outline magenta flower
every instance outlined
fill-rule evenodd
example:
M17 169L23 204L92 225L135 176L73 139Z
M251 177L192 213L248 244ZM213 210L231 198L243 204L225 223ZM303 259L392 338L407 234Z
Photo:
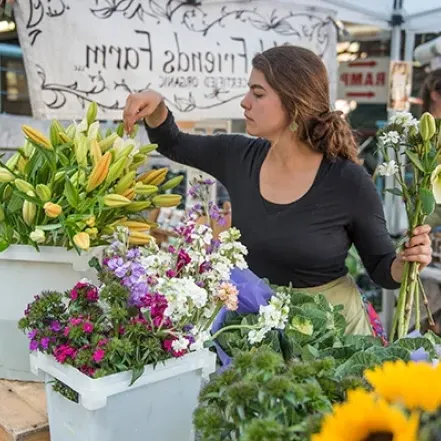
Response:
M39 345L37 340L31 340L30 345L29 343L29 348L31 351L35 351L39 349L38 348Z
M83 329L85 333L90 334L92 333L94 328L93 324L89 322L85 322L83 325Z
M185 266L191 262L191 259L189 255L185 250L181 249L180 249L178 253L177 266L177 272L178 272Z
M82 324L82 319L80 318L71 318L70 320L70 324L73 326L77 326Z
M65 327L63 333L64 336L67 337L68 337L70 332L70 328L69 327Z
M78 293L77 288L76 290L75 288L70 291L70 296L71 300L75 301L76 300L78 299Z
M108 343L108 339L102 339L98 342L98 346L100 347L104 346Z
M93 354L93 360L95 363L99 363L104 359L105 355L105 351L102 349L97 349Z
M89 302L97 302L98 300L98 291L96 287L91 287L93 288L89 288L86 293L86 297Z

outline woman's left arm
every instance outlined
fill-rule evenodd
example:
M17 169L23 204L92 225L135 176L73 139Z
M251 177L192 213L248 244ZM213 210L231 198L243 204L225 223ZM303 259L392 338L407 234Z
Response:
M431 262L432 256L431 241L429 235L431 230L429 225L418 226L413 232L413 236L406 245L402 253L396 254L394 245L388 232L382 204L376 188L369 174L361 167L353 165L351 173L355 190L349 199L351 204L352 220L349 226L349 233L372 280L379 285L387 289L398 289L403 276L404 263L407 261L420 263L420 270Z

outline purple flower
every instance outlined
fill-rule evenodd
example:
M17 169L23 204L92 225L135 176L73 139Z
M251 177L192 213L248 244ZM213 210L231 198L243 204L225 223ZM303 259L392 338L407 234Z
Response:
M225 225L226 222L224 217L219 209L219 207L215 204L211 202L210 205L209 209L209 213L210 217L220 225L222 226Z
M135 258L139 257L140 253L139 249L137 248L132 248L128 250L127 254L127 258L131 260L135 259Z
M130 263L128 262L120 266L114 270L114 274L118 277L121 278L125 276L129 270L130 266Z
M36 336L38 332L36 329L31 330L28 334L28 338L31 340L35 339Z
M41 347L45 350L47 350L49 346L50 340L48 337L45 337L41 339L40 343Z
M175 247L174 247L171 245L169 245L168 250L169 253L174 254L176 251Z
M61 324L57 321L52 321L51 326L50 324L50 329L54 332L59 332L61 329Z
M145 269L141 264L137 263L133 263L131 266L131 274L134 276L139 278L140 277L144 275L145 275Z
M215 183L215 181L211 179L207 178L202 181L202 185L209 186L214 185Z
M30 345L29 343L29 348L31 351L35 351L39 349L38 348L39 345L37 340L31 340Z

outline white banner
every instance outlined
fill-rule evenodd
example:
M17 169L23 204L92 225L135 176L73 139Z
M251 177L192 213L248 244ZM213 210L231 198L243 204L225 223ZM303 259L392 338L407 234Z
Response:
M328 69L332 87L336 85L336 37L331 12L275 1L201 3L178 0L21 0L16 2L15 12L28 80L33 114L38 119L68 119L81 118L89 101L96 101L99 106L99 117L103 119L121 119L123 106L129 93L150 88L157 90L166 97L167 103L179 120L223 119L242 118L240 99L246 93L252 58L257 53L274 46L289 43L310 48L322 57Z

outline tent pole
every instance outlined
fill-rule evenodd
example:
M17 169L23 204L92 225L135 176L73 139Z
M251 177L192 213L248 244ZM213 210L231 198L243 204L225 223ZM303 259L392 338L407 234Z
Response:
M394 9L391 22L392 28L391 37L390 60L395 61L401 60L402 30L403 17L402 14L402 0L394 0ZM399 234L400 216L402 209L401 207L402 201L398 198L387 192L384 199L384 208L387 225L390 235L395 237ZM382 290L382 318L383 324L388 334L391 328L397 291L391 290ZM395 184L393 176L389 177L385 177L385 188L394 188ZM388 111L388 119L392 116L393 112Z

